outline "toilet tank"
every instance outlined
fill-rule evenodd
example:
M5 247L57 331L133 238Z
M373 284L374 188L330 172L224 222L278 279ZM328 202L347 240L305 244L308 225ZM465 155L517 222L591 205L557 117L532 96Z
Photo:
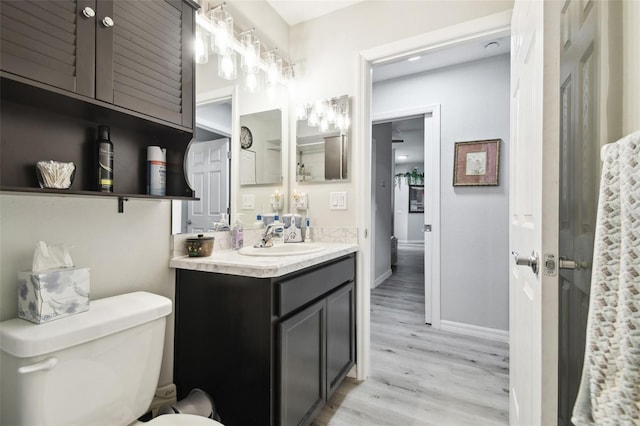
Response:
M157 386L163 352L166 317L171 311L171 301L165 297L145 292L136 292L92 301L88 311L43 324L34 324L21 319L14 319L0 323L0 368L1 382L0 425L128 425L147 411Z

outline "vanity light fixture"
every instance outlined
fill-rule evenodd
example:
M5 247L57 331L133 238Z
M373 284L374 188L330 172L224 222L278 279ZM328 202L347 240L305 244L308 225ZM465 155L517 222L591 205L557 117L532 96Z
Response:
M237 56L240 55L240 63L245 79L245 86L250 92L254 92L258 87L261 80L261 73L264 73L268 88L272 91L278 83L292 87L294 80L294 66L276 54L276 49L267 50L264 59L261 54L262 42L254 35L255 27L240 33L239 41L235 36L233 18L225 7L225 2L206 11L196 12L196 37L195 41L196 63L201 64L208 63L208 46L211 46L211 50L218 55L218 76L224 79L233 80L237 78Z

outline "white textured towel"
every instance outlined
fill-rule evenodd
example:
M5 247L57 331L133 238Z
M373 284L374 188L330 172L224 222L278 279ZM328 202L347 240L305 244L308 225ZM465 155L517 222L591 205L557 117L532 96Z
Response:
M636 132L608 146L603 151L604 162L601 180L595 236L589 312L583 372L579 391L573 412L572 422L576 425L640 425L640 132Z

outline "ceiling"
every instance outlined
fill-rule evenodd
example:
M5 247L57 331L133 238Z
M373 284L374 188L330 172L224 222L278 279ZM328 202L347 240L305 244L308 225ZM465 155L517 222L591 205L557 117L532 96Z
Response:
M363 0L272 0L266 0L279 15L291 26L325 15L337 10L348 7Z
M426 52L414 53L389 62L373 65L373 83L377 82L428 71L472 61L510 53L510 36L503 37L492 37L475 40L439 49L433 49ZM410 62L410 58L418 58Z

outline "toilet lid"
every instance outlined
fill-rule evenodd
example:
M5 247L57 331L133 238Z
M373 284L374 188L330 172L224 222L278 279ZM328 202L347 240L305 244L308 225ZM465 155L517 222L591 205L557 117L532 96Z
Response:
M222 424L214 420L205 417L188 414L169 414L165 415L161 415L144 424L146 425L161 426L223 426Z

